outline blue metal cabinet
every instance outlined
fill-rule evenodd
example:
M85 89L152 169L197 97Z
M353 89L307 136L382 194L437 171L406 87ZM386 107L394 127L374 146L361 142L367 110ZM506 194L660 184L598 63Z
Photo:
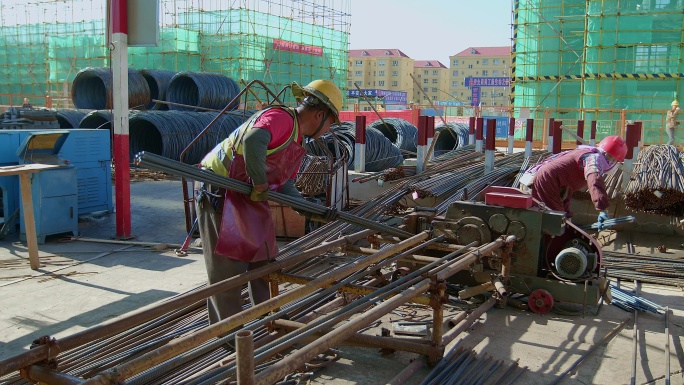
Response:
M31 175L31 194L33 203L36 233L38 244L44 243L46 236L65 233L78 234L78 189L76 168L67 162L58 155L69 134L68 130L42 130L32 132L27 135L17 149L16 153L20 164L39 163L60 166L57 168L44 170ZM26 241L24 214L22 212L20 226L20 239Z
M97 211L113 211L111 164L111 143L109 130L85 129L68 130L69 134L59 153L59 157L66 160L76 168L78 192L78 215L88 214ZM0 165L16 165L21 163L16 151L25 138L34 132L38 132L42 130L0 130ZM20 205L19 179L15 176L0 177L0 199L2 211L0 217L9 218ZM16 228L12 227L9 232L14 232Z

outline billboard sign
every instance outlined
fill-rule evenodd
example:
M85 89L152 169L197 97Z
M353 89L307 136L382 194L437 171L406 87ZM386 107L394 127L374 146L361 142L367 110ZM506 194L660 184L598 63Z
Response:
M376 89L363 89L362 91L365 96L371 98L380 98L384 100L385 104L407 104L408 99L407 92L401 91L395 91ZM362 96L361 92L356 89L354 90L348 90L347 96L351 98L358 98Z
M465 87L510 87L510 78L504 77L465 77Z

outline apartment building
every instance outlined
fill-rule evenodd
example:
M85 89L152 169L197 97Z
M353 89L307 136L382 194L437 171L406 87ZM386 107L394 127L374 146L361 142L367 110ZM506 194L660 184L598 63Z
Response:
M433 101L442 100L448 100L452 99L448 91L450 78L449 69L443 64L437 60L416 60L413 64L413 72L414 76L420 85L420 89L414 82L412 89L412 101L421 104L429 104L428 99Z
M457 100L466 105L497 106L509 106L510 81L511 47L470 47L450 57L449 82L448 92Z
M406 92L406 99L405 105L411 97L413 89L413 82L410 75L413 71L414 60L398 49L366 49L362 50L349 50L348 75L348 93L352 98L358 90L355 85L364 90L380 90Z

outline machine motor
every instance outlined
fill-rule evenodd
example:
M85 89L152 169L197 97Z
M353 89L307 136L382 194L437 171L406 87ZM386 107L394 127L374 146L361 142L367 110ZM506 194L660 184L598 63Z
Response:
M554 265L556 271L560 277L571 280L579 278L587 273L590 274L596 267L596 258L594 253L590 253L588 247L579 240L574 238L567 246L569 246L559 252L555 258Z

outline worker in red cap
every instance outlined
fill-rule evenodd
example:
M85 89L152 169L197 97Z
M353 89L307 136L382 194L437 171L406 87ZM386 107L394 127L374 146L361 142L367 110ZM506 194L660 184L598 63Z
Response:
M247 195L232 191L218 192L210 186L195 186L196 206L200 234L209 283L213 284L265 265L278 254L278 250L270 208L267 202L269 190L302 198L293 183L306 151L302 145L304 137L317 138L329 131L332 124L339 122L339 112L342 106L342 92L331 80L315 80L303 87L294 82L290 88L298 103L298 107L271 106L256 113L207 154L201 162L202 168L252 185L251 193ZM216 294L208 299L209 322L213 324L242 311L241 286ZM267 278L259 278L248 283L252 304L257 304L269 299L270 295ZM310 220L325 222L332 220L336 215L336 209L329 209L323 216L311 215Z
M627 152L627 146L624 140L617 136L608 136L601 141L597 147L589 146L580 146L576 149L563 152L550 158L538 166L529 171L533 178L531 185L532 196L546 205L550 210L565 211L569 219L573 216L570 210L570 201L574 192L588 186L592 201L599 213L598 222L604 222L609 217L605 211L609 205L609 197L606 191L604 175L619 162L623 162Z

